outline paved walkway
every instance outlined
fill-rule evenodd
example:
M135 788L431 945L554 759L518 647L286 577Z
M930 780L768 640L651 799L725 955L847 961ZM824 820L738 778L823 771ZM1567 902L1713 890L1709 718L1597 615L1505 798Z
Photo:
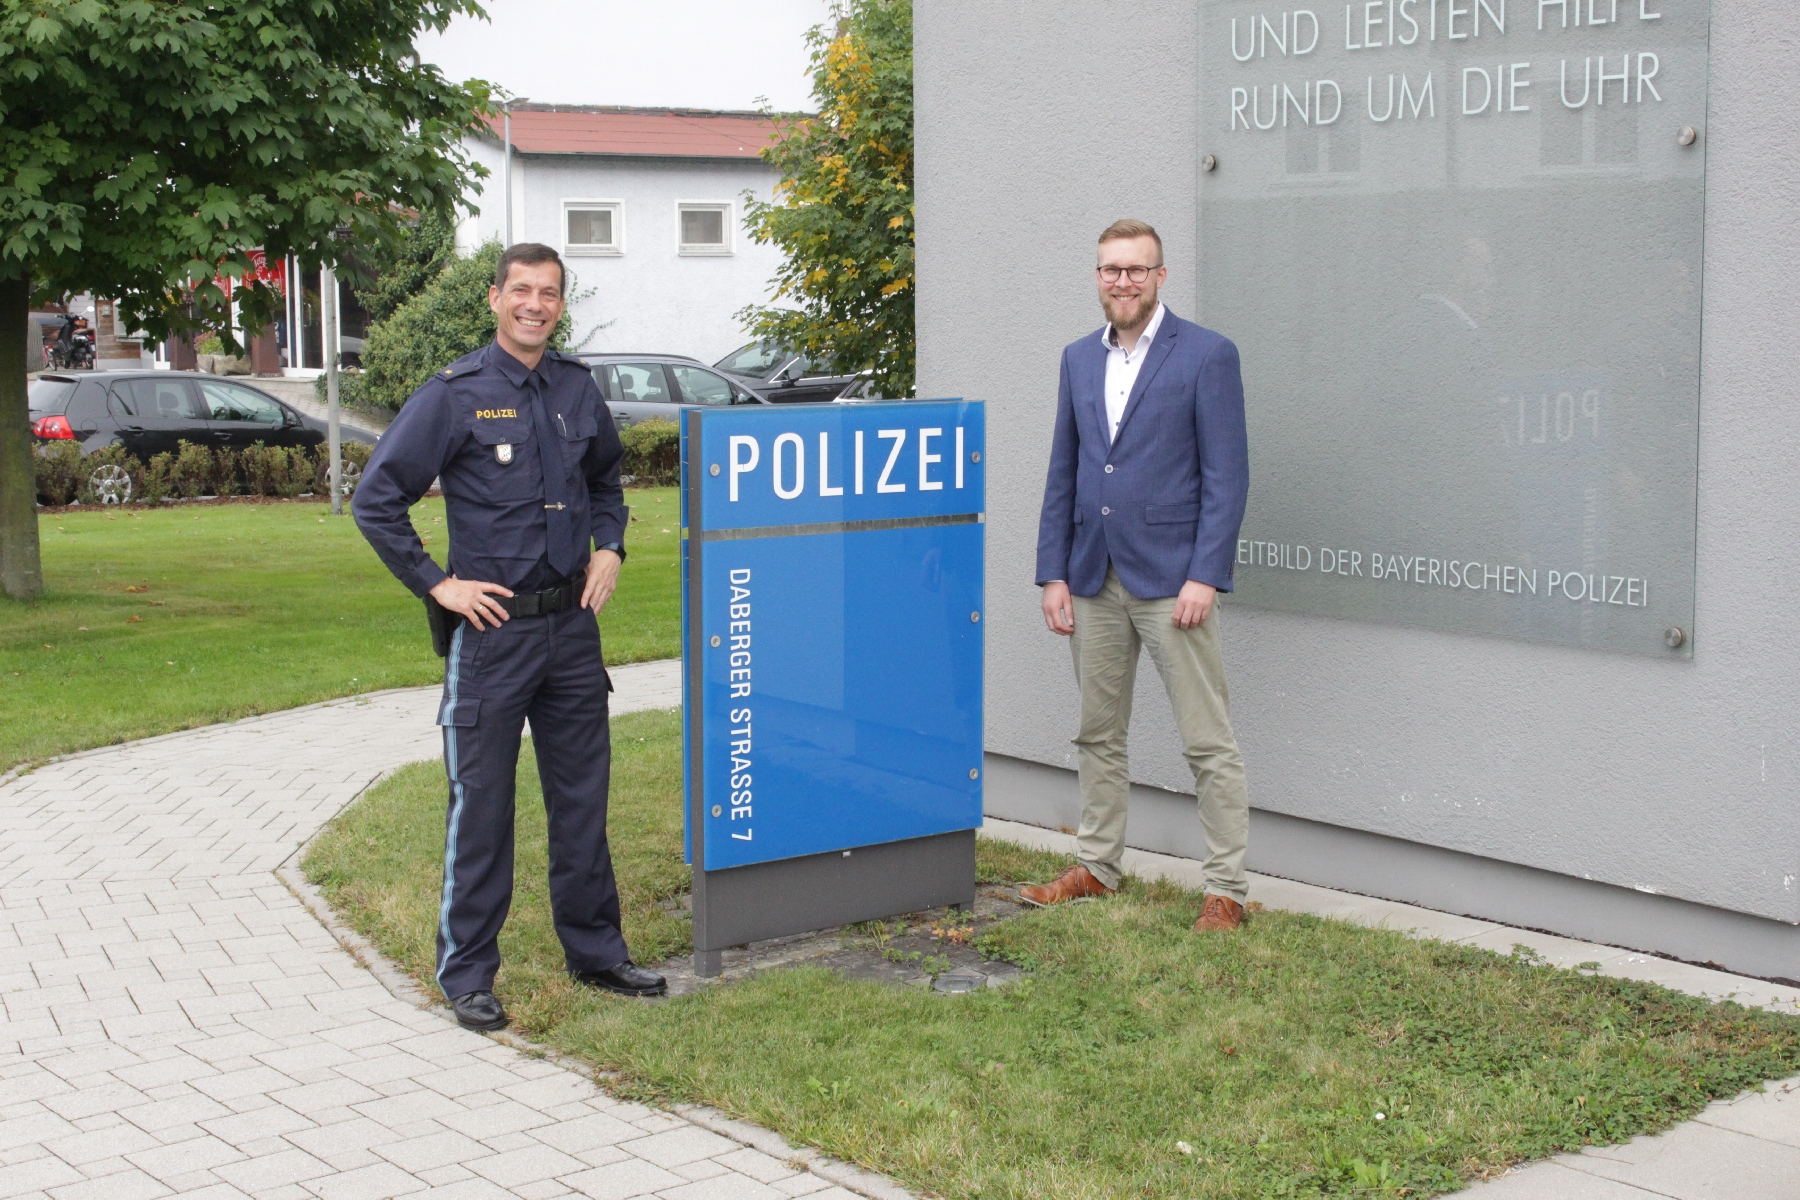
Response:
M488 1197L701 1200L905 1198L895 1185L699 1107L664 1113L607 1097L583 1071L455 1027L441 1007L425 1007L400 974L319 922L316 896L284 865L325 822L388 769L439 754L435 689L411 689L322 705L78 755L0 785L0 1198L138 1200L174 1194L283 1200L367 1200L431 1192L474 1200ZM1500 1200L1639 1200L1646 1196L1759 1198L1800 1196L1800 1080L1719 1106L1666 1136L1532 1166L1485 1187ZM1601 961L1605 970L1793 1011L1800 994L1734 976L1261 877L1251 893L1264 904L1395 926L1506 950L1523 941L1559 963ZM616 670L615 712L670 706L680 697L675 665L661 662ZM1194 883L1195 863L1133 852L1130 869ZM991 821L990 833L1062 849L1064 835Z
M455 1026L445 1011L401 999L353 958L274 871L384 770L439 754L435 689L411 689L312 707L79 755L0 785L0 1195L82 1200L141 1200L173 1194L289 1200L367 1200L425 1192L465 1200L512 1196L540 1200L578 1193L599 1200L654 1194L667 1200L852 1200L835 1178L866 1194L904 1196L891 1185L700 1109L676 1115L610 1099L584 1074ZM615 712L678 704L678 671L661 663L616 670Z

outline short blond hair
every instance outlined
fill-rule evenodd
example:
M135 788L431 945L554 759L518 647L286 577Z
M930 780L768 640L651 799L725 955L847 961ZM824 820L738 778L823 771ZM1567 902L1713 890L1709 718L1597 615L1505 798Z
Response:
M1113 222L1100 235L1098 241L1101 244L1114 240L1148 237L1154 240L1158 249L1158 256L1163 257L1163 245L1160 236L1154 228L1147 222L1133 218L1123 218Z

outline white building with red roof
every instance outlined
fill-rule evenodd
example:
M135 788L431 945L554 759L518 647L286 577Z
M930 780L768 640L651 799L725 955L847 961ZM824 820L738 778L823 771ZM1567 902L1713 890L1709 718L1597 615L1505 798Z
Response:
M459 249L466 253L488 240L507 240L506 179L511 181L511 242L545 242L563 254L571 275L571 313L580 349L688 354L710 363L749 340L737 315L747 305L767 302L782 255L775 247L754 243L744 230L745 194L768 198L778 176L758 155L773 135L773 124L761 113L522 103L511 106L509 173L503 118L491 120L492 135L468 139L470 153L492 171L468 202L478 210L458 230Z

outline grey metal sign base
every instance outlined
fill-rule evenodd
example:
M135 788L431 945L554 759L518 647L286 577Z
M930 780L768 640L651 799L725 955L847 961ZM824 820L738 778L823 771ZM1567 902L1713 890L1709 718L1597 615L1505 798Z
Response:
M693 872L693 926L695 972L703 978L721 974L723 949L755 941L943 906L972 904L975 891L975 831L969 830L715 871Z

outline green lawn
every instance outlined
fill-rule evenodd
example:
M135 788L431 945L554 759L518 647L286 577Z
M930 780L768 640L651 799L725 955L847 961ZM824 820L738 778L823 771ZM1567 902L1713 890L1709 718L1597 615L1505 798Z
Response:
M0 771L59 754L371 690L441 681L441 661L432 654L421 603L388 574L348 517L331 518L324 502L296 501L46 513L39 519L47 594L33 605L0 599ZM649 489L627 493L634 515L620 588L601 620L609 664L668 657L679 654L679 530L675 489ZM441 562L446 544L441 499L420 503L414 517Z
M518 892L501 944L506 963L496 989L525 1030L545 1044L621 1074L621 1090L645 1100L705 1102L936 1195L979 1199L1432 1195L1522 1160L1658 1130L1750 1085L1800 1072L1800 1019L1706 1002L1646 984L1563 971L1512 957L1292 914L1258 913L1237 936L1199 937L1189 932L1201 897L1173 886L1131 880L1115 899L1030 913L994 928L983 948L1029 967L1033 977L1004 989L954 997L842 978L820 970L781 970L663 1003L622 1000L574 988L562 974L545 894L544 820L531 755L522 755L519 780ZM437 763L402 770L331 825L304 865L340 913L430 987L446 785ZM629 940L640 962L687 950L687 925L659 905L687 889L681 862L679 720L669 712L616 718L611 829ZM1047 879L1060 860L983 839L979 869L988 880Z

